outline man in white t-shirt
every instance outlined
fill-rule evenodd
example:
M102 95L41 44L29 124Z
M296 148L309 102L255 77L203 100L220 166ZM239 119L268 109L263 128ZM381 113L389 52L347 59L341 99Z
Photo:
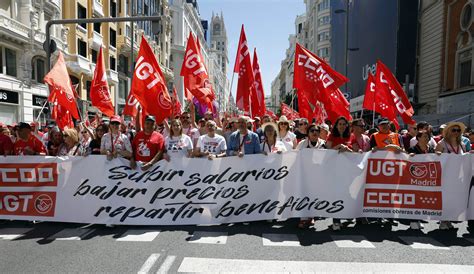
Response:
M199 137L195 150L195 157L206 157L210 160L221 157L225 157L227 148L226 142L224 137L215 133L217 126L214 121L211 120L206 122L207 134Z

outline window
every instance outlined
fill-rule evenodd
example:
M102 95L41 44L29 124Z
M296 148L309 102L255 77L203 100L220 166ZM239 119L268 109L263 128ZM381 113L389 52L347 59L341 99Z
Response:
M298 26L298 34L300 34L302 30L302 23L299 23Z
M220 35L221 29L221 28L220 24L217 23L213 25L213 35Z
M472 6L471 4L467 4L464 8L462 12L461 19L461 25L462 29L467 30L469 27L471 23L472 19Z
M330 5L329 0L323 0L322 2L318 4L318 12L326 10L330 8Z
M116 67L116 59L114 57L110 57L110 70L116 71L117 70Z
M118 0L118 12L121 13L122 11L122 0Z
M149 15L149 8L147 4L145 2L143 11L144 15Z
M318 42L325 41L329 40L330 38L330 33L327 31L323 32L318 35Z
M329 16L325 16L319 19L319 24L320 26L329 24L330 22L330 18Z
M6 74L12 76L16 77L17 75L17 68L16 51L13 50L8 48L5 48L5 58Z
M458 58L458 87L461 88L471 85L472 69L472 49L470 49L459 53Z
M77 18L80 19L87 18L87 12L86 8L79 4L78 3L77 10ZM81 27L85 29L87 29L87 24L83 23L84 24L80 24Z
M90 101L91 101L90 94L91 85L91 81L86 81L86 88L87 100Z
M116 45L116 31L111 28L110 29L110 45L114 47L115 49Z
M117 6L116 2L111 0L110 3L110 16L114 18L117 17Z
M95 23L93 24L94 28L94 31L100 34L101 32L101 23Z
M321 48L323 49L319 49L318 52L318 56L322 58L330 57L329 56L329 48Z
M119 78L119 92L118 94L119 98L123 99L125 100L127 96L126 97L127 89L127 80L125 79Z
M78 46L78 53L80 56L87 57L87 43L79 39L77 40Z
M46 62L44 58L40 57L34 57L32 60L32 76L31 78L38 83L43 83L43 79L45 75L46 67Z
M128 62L128 58L125 56L121 54L120 56L119 54L118 71L123 73L125 74L128 74L128 66L129 68Z
M91 59L93 60L91 60L95 65L97 62L98 53L97 51L92 49L91 54Z

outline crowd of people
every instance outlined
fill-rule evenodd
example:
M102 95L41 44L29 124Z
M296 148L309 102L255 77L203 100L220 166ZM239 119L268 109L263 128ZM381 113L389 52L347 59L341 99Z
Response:
M283 153L294 150L313 149L332 149L344 153L354 153L383 150L412 155L431 153L448 153L461 154L474 152L474 130L469 129L462 122L451 122L441 125L435 134L433 126L426 122L419 122L399 131L395 127L388 119L380 119L376 127L370 129L363 119L354 119L350 121L341 116L332 124L328 121L322 124L309 123L305 118L290 120L284 116L275 121L268 115L252 118L247 116L215 118L211 112L205 113L203 118L196 121L193 109L158 125L154 116L146 116L141 123L139 118L134 126L130 123L126 124L119 115L98 122L96 126L87 126L80 122L76 127L60 130L54 123L40 129L37 123L21 123L10 125L0 124L0 155L86 156L91 155L106 155L108 161L120 156L129 160L131 168L149 169L155 163L163 159L168 161L182 157L215 159L225 157L244 157L251 154L262 154ZM304 218L299 221L298 227L306 228L314 224L314 218ZM441 221L438 227L442 230L453 229L453 224L448 221ZM372 222L395 222L391 220L369 220L361 218L356 221L366 224ZM333 219L332 230L342 230L341 220ZM422 226L420 222L411 220L410 229L420 230ZM471 220L469 226L474 227Z

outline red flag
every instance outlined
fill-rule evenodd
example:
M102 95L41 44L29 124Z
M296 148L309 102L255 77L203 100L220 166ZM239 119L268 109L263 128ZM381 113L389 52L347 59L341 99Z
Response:
M398 113L406 124L417 124L412 118L414 111L408 98L404 91L399 83L396 78L386 66L379 60L377 63L377 73L376 90L385 89L389 94L392 99L390 102L393 102L393 104Z
M133 95L130 91L125 106L122 112L122 115L127 115L133 117L131 118L135 118L138 113L138 109L140 105L138 101Z
M271 110L267 109L265 114L268 114L273 120L277 120L278 118L278 116L274 114Z
M99 53L98 57L90 90L90 96L92 105L96 107L104 114L109 117L115 116L115 110L110 96L105 69L102 47L100 47Z
M329 92L329 96L322 98L322 103L324 104L327 115L329 120L333 122L339 117L342 116L348 120L352 120L349 109L350 103L346 99L343 94L339 89Z
M161 123L166 118L172 114L172 105L171 101L163 74L152 50L143 35L138 55L132 82L131 93L138 101L145 112L155 116L157 123Z
M62 52L59 52L58 60L54 66L50 71L44 78L44 82L49 85L50 93L49 101L53 103L52 97L56 98L58 104L62 106L64 109L69 111L73 118L79 119L79 115L76 102L73 91L71 87L71 83L70 78L68 74L66 64Z
M174 108L174 116L181 115L182 111L181 110L181 104L177 95L176 88L173 88L173 92Z
M66 128L72 128L74 127L74 123L71 115L67 109L58 103L58 100L57 93L51 93L49 99L52 104L51 118L55 120L58 127L62 130ZM51 86L50 89L52 89Z
M201 52L198 50L197 45L191 32L190 32L187 43L187 46L181 70L180 75L184 77L184 87L202 104L209 105L215 98L209 78L207 70L203 62L203 58ZM185 97L189 98L188 96Z
M369 71L368 76L368 78L366 83L365 94L363 104L363 108L368 110L377 111L375 110L376 98L376 92L375 94L376 86L374 76Z
M242 27L240 37L239 44L236 57L234 69L234 73L238 73L238 81L236 99L236 104L238 108L249 113L250 109L250 102L251 98L252 90L254 86L254 79L251 62L249 50L243 24Z
M266 112L266 108L265 101L263 85L260 69L258 61L257 53L255 47L254 51L252 67L253 65L253 73L255 82L254 83L254 88L252 94L251 104L253 117L259 116L259 117L263 116Z
M296 119L300 117L298 112L297 112L284 103L282 101L281 104L281 114L286 116L287 118L291 120Z
M376 85L376 79L370 72L369 74L366 86L363 107L365 109L374 111L387 118L396 124L399 122L396 119L396 110L387 102L390 102L391 98L388 93L386 89L381 89L377 90Z

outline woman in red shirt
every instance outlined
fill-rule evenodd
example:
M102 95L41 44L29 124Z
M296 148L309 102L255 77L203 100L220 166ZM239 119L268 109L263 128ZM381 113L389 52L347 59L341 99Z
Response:
M333 149L338 150L341 152L348 151L352 152L350 144L350 132L349 123L346 118L341 116L337 119L329 137L326 143L327 149Z

